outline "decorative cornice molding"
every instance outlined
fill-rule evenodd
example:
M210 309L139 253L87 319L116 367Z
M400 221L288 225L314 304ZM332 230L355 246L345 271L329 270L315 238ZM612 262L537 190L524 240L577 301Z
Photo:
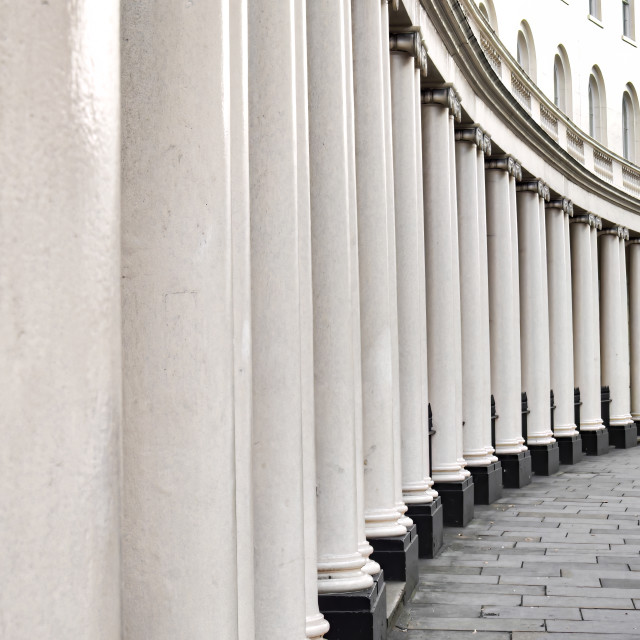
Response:
M467 126L463 125L455 130L455 141L467 142L475 145L482 150L484 149L484 140L485 138L484 133L480 127L472 125Z
M447 86L443 87L439 87L422 89L421 94L421 104L428 105L434 104L443 106L448 108L455 121L460 122L461 118L461 108L459 96L452 86Z

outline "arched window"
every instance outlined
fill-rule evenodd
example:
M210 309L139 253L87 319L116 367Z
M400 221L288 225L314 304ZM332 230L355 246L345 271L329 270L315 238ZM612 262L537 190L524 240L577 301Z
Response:
M492 0L482 0L484 1L479 3L479 9L480 11L496 34L498 33L497 20L495 9Z
M607 144L606 119L606 99L602 75L598 67L594 65L589 80L588 91L589 113L589 132L591 136L603 144Z
M601 4L600 0L589 0L589 14L593 17L599 20L603 19L601 18Z
M516 50L518 63L534 82L536 81L536 59L534 42L530 27L526 21L522 21L517 39L517 46Z
M632 162L638 162L638 125L637 121L638 113L638 99L633 85L627 83L622 100L622 145L624 158Z
M635 39L634 0L622 0L623 35L630 39Z
M554 104L570 117L572 116L572 89L571 72L567 54L563 45L559 45L554 60L553 78L554 84Z

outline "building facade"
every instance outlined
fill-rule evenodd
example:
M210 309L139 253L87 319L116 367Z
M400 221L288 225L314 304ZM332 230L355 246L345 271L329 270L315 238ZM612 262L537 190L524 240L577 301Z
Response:
M634 1L543 0L525 14L524 3L501 0L287 0L79 1L72 3L3 0L0 69L3 178L0 190L0 336L3 439L0 457L0 576L0 638L108 640L386 638L387 600L409 595L417 579L418 557L433 558L442 546L442 526L468 524L476 504L491 504L506 487L525 487L533 474L554 475L562 464L636 444L640 407L640 111Z

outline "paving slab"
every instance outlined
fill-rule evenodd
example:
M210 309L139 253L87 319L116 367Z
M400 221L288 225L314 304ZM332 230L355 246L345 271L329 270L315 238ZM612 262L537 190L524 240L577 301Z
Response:
M476 506L474 519L466 528L445 528L445 544L442 554L434 560L421 560L418 588L390 631L389 640L591 640L595 638L640 639L640 448L613 451L605 457L588 459L551 477L534 476L531 484L522 490L506 489L503 497L493 505Z

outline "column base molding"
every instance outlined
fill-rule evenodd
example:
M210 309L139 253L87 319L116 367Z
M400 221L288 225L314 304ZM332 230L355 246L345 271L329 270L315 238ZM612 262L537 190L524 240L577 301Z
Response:
M559 471L560 463L560 454L559 447L557 442L539 445L528 445L531 453L532 465L532 471L537 475L549 476L553 475Z
M444 526L465 527L474 516L474 488L473 479L471 476L459 482L436 482L433 487L439 494L442 500Z
M609 452L609 433L606 428L593 431L585 431L581 432L583 452L587 455L595 455L597 456L605 454Z
M582 438L580 434L576 434L568 437L556 437L556 441L559 445L560 457L560 464L571 465L578 463L583 459L583 451Z
M387 614L386 589L383 571L373 576L374 582L372 586L363 590L346 593L333 593L319 594L318 598L320 611L330 625L330 630L325 635L326 640L339 640L345 638L352 638L356 640L387 640Z
M439 553L443 545L443 530L444 526L443 515L444 513L440 496L437 496L431 503L415 504L410 504L407 514L414 522L417 527L418 535L418 552L420 558L435 558Z
M371 558L381 566L387 580L405 582L405 589L406 599L410 598L418 583L418 565L419 555L418 532L417 526L414 524L404 535L384 538L376 538L369 541L374 550Z
M532 471L532 462L530 450L526 450L513 454L497 454L502 467L502 479L504 488L521 488L531 483Z
M468 467L472 475L474 484L474 503L477 505L489 505L502 497L503 493L503 473L501 463L498 461L486 466L478 467Z
M607 428L609 435L609 443L617 448L624 449L635 447L637 444L637 437L638 431L636 423L630 423L623 425L611 425Z

